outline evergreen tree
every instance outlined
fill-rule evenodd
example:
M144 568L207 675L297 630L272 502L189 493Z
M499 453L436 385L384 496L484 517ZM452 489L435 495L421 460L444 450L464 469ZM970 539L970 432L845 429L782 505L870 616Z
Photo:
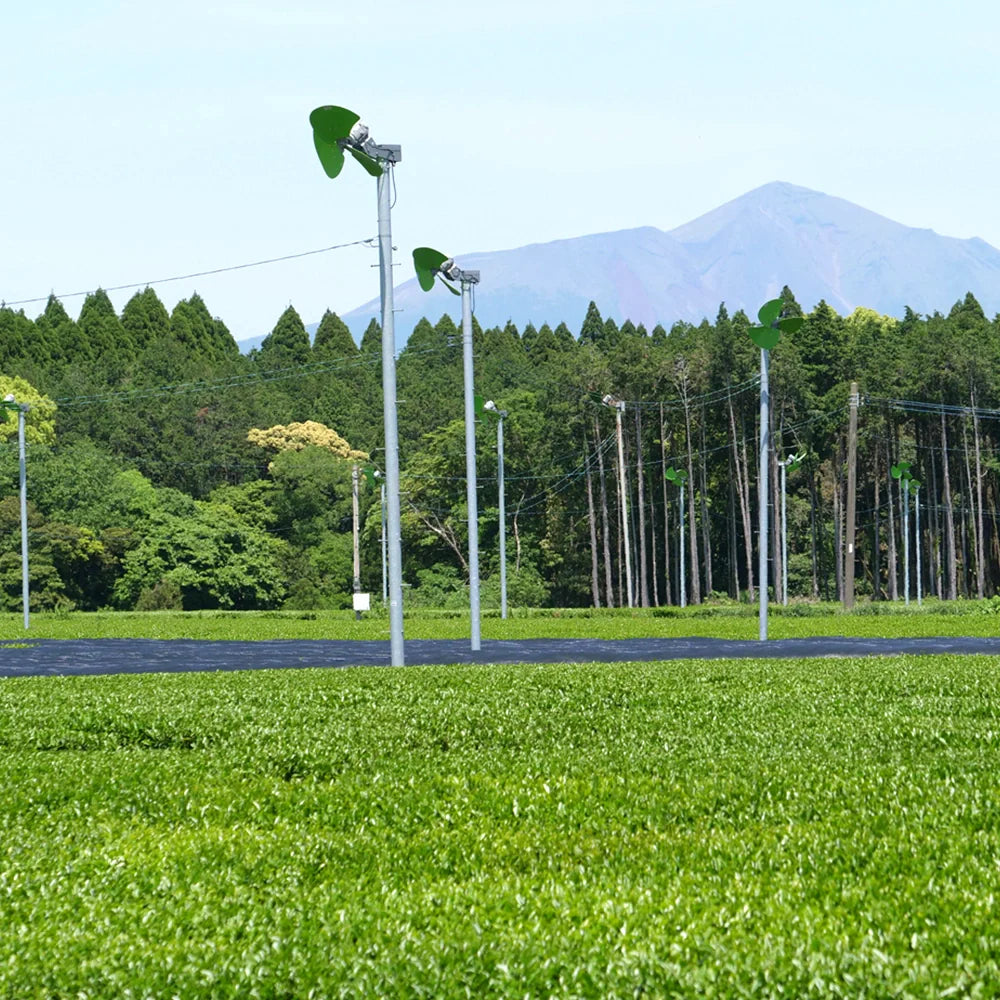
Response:
M56 367L87 363L91 357L89 345L77 324L70 318L61 301L50 295L44 310L35 323L40 340L47 345L47 353Z
M271 332L262 343L259 354L259 365L266 369L306 364L310 359L311 349L307 332L297 311L290 305L282 314Z
M122 365L121 358L128 358L134 355L135 347L126 333L107 294L102 289L85 297L78 322L82 337L88 342L92 358L99 372L107 373L109 383L116 381Z
M535 343L539 336L539 332L533 324L529 322L525 327L521 335L521 340L525 351L530 354L533 351ZM547 324L542 325L547 328ZM551 335L551 330L548 331Z
M363 354L370 355L376 355L381 359L381 327L377 320L373 318L369 323L365 330L361 340L360 349Z
M572 334L565 322L560 322L555 328L553 332L556 339L561 349L565 351L574 352L579 345L578 341Z
M579 338L580 344L598 344L603 340L604 328L604 322L594 301L590 301L580 332Z
M463 384L461 336L450 317L444 315L434 327L424 317L418 322L400 355L397 370L400 439L414 446L426 433L462 417Z
M0 372L15 374L20 364L34 347L34 326L21 310L16 312L6 307L0 307Z
M360 353L347 325L333 312L326 310L316 331L313 343L313 360L341 359L353 359Z

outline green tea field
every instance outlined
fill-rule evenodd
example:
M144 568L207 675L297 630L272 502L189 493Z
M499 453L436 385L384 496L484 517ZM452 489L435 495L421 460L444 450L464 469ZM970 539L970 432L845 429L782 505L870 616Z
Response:
M895 997L996 996L1000 987L1000 673L990 657L909 658L280 671L0 681L0 996L14 998L327 997Z

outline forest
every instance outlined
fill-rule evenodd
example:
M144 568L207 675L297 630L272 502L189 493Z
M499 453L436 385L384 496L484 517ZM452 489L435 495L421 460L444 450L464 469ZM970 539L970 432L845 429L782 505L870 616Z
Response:
M892 318L861 307L844 317L821 301L771 353L770 580L758 579L759 352L747 334L753 320L721 305L713 322L646 328L603 318L592 302L580 326L474 327L476 392L503 410L508 591L512 608L626 606L626 537L636 607L672 605L712 600L753 601L763 583L777 600L799 601L844 598L850 385L858 383L855 589L859 600L895 600L904 597L904 547L909 551L909 590L949 600L993 596L1000 583L1000 462L1000 317L989 320L971 292L943 313ZM32 609L302 609L352 606L352 470L358 463L377 469L382 435L380 328L373 320L358 345L336 313L325 313L312 340L293 306L284 311L259 349L243 356L225 325L196 293L169 312L151 287L131 297L119 315L103 290L87 296L76 320L54 296L36 318L0 307L0 393L30 404L26 424ZM461 331L446 317L419 320L397 361L405 607L467 607L467 549ZM19 476L16 414L6 411L0 426L0 607L16 611L21 601ZM499 607L497 429L494 414L484 411L476 429L483 608ZM377 480L361 476L361 583L380 607L382 516ZM626 496L621 495L615 411L602 402L607 394L621 400ZM791 289L784 288L785 315L803 315ZM912 480L891 474L908 462ZM787 537L787 566L782 566L781 534Z

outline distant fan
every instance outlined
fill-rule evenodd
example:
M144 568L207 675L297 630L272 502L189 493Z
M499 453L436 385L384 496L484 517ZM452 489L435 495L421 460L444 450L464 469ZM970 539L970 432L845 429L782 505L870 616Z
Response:
M384 170L377 161L364 150L364 145L369 137L368 128L360 120L360 116L349 110L338 106L322 106L313 110L310 115L315 148L327 176L335 179L343 169L345 148L371 176L380 177Z
M781 298L768 301L759 309L758 316L761 326L752 326L748 331L751 340L759 347L765 350L771 350L779 343L782 333L792 333L796 331L803 325L804 321L801 317L795 317L779 318L785 303Z
M418 282L424 291L429 291L434 287L435 277L440 278L442 283L455 295L461 294L444 276L452 277L452 272L456 270L454 259L448 257L439 251L429 247L419 247L413 250L413 261Z

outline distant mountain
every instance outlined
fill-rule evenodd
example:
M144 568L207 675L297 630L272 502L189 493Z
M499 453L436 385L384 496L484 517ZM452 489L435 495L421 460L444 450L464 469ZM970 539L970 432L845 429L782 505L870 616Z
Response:
M713 320L723 300L731 314L742 307L750 314L787 284L807 311L822 299L843 315L862 305L899 317L907 304L917 312L944 311L971 290L989 316L1000 310L1000 251L978 238L959 240L903 225L847 201L798 186L777 182L762 186L670 232L648 227L572 238L500 251L457 254L461 267L483 272L475 294L476 316L484 328L510 321L518 325L566 322L576 333L592 299L605 317L668 327L675 321ZM441 287L424 294L413 278L395 289L397 343L401 345L422 315L436 321L445 312L460 320L460 302ZM357 339L380 309L377 298L343 316Z

